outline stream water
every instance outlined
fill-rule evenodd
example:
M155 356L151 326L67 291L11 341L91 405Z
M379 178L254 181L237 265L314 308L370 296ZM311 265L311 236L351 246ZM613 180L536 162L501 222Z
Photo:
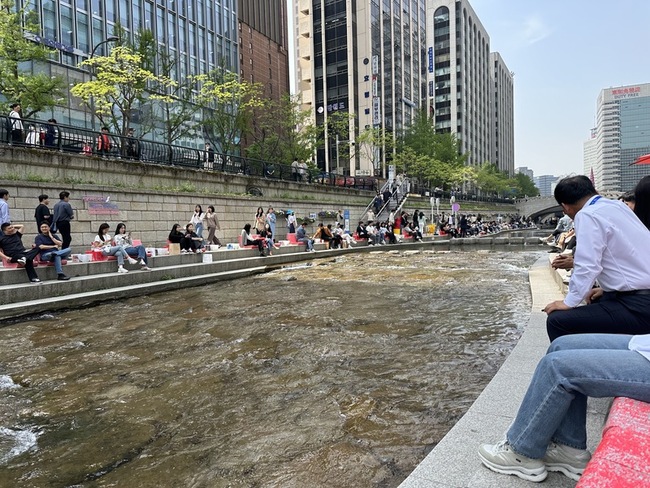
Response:
M535 252L398 252L348 255L291 267L244 279L98 305L91 308L46 315L0 328L0 487L329 487L396 487L471 405L516 343L530 310L527 268L540 256Z

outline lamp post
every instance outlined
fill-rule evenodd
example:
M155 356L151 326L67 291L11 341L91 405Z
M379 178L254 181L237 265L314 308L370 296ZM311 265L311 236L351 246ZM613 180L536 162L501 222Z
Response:
M119 37L115 36L109 36L108 38L98 43L94 46L88 59L91 60L99 47L110 42L114 42L119 41ZM92 95L90 99L91 119L91 127L94 132L96 130L95 123L95 109L94 98ZM91 68L89 66L89 73L90 79L92 79L93 73Z

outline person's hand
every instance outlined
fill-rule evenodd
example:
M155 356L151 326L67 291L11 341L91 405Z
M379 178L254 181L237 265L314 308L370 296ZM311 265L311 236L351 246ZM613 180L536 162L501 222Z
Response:
M554 269L566 269L564 270L572 269L574 265L574 260L572 255L564 255L560 254L554 259L551 265Z
M586 303L590 304L598 300L603 296L604 292L601 288L593 288L587 295L585 299Z
M546 305L546 307L542 310L546 313L549 314L555 311L562 310L569 310L572 308L567 305L561 300L556 300Z

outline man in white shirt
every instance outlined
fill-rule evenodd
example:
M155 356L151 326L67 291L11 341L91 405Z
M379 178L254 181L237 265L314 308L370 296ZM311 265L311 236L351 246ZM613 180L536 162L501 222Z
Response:
M650 244L650 232L624 203L614 200L609 200L598 195L590 180L585 176L576 176L562 179L556 187L554 195L568 216L573 219L577 243L574 258L574 269L566 298L549 303L544 310L547 314L547 331L551 341L565 334L590 333L638 334L650 333L650 260L647 255ZM593 288L597 279L601 288ZM587 306L578 307L584 299Z
M9 116L11 127L11 137L12 143L18 144L22 144L24 142L23 135L23 126L22 119L20 114L21 108L20 104L16 103L11 105L11 113L10 111Z

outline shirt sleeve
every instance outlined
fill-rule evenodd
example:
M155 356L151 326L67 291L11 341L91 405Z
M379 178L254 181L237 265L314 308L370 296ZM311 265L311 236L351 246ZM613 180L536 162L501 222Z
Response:
M576 216L575 223L576 240L578 244L575 249L574 262L574 267L569 286L569 290L564 302L569 307L576 307L584 300L602 271L602 257L606 247L606 233L599 224L598 220L592 215L579 212Z

